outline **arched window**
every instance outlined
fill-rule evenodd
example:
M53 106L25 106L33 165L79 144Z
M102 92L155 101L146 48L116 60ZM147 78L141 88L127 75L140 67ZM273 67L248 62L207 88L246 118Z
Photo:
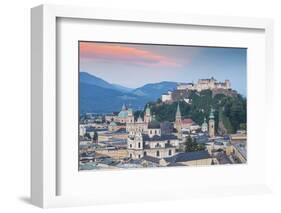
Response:
M157 142L156 147L160 147L160 144L158 143Z
M146 150L144 153L144 156L148 155L147 154Z
M150 130L150 134L152 134L152 130Z
M138 143L138 148L141 148L141 143Z
M130 158L132 158L132 154L130 154Z
M132 148L132 144L130 144L130 148Z
M156 153L157 158L158 157L160 156L160 152L158 150Z
M155 134L157 134L157 130L155 130Z
M172 150L169 150L169 154L168 152L169 156L172 155Z

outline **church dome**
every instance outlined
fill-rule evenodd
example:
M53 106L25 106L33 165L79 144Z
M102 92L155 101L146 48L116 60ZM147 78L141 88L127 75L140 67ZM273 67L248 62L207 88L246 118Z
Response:
M160 129L160 123L158 121L155 120L151 121L148 125L148 129Z
M112 126L116 126L118 125L114 122L112 122L108 125Z
M119 112L118 117L121 118L127 118L128 116L128 112L127 111L123 111L123 110Z

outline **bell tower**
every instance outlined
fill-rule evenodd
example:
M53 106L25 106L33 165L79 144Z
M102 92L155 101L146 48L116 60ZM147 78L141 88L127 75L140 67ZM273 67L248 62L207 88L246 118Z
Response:
M182 120L180 108L179 104L178 102L177 109L175 119L175 127L180 135L181 132L182 124Z
M214 115L214 111L212 108L209 116L209 137L213 138L214 136L215 138L215 124Z
M151 111L148 103L145 111L144 120L145 123L148 123L152 121Z

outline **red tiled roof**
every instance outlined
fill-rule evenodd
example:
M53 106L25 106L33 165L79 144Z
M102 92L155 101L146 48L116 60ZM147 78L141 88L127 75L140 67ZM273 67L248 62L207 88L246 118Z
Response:
M185 119L183 119L182 122L184 124L192 124L193 122L193 120L189 118Z

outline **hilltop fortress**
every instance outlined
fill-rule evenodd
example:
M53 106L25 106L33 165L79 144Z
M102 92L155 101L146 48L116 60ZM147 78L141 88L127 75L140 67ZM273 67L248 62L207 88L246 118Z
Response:
M177 86L177 90L195 90L199 92L203 90L209 90L220 89L224 89L226 90L231 89L230 81L229 80L225 80L225 82L219 82L215 79L213 77L209 79L199 79L197 84L191 83L181 83Z
M230 81L228 80L223 81L225 82L220 82L215 79L215 78L212 77L208 79L199 79L197 83L179 83L174 91L169 91L161 96L162 103L163 102L170 102L177 101L181 99L187 99L188 97L189 92L192 91L200 92L204 90L211 90L213 93L213 95L220 94L224 94L228 96L232 96L237 95L236 91L232 90ZM188 103L188 100L184 100L187 101Z

